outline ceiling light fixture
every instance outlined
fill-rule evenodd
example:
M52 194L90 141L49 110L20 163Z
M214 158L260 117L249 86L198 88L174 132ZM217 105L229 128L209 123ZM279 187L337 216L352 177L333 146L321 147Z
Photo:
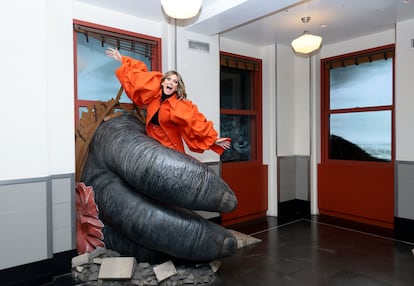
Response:
M322 41L322 37L318 36L312 34L307 31L305 31L302 35L295 39L291 42L292 47L296 53L307 54L309 54L319 49L321 45ZM303 23L309 23L311 18L309 17L302 17L301 19Z
M177 19L187 19L192 18L197 15L201 7L202 1L203 0L161 0L161 4L164 10L164 11L169 17Z

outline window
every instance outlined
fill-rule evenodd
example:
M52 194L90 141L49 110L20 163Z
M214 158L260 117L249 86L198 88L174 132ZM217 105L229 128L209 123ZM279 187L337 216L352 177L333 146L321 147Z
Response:
M92 104L96 101L107 101L117 96L120 84L115 75L116 68L119 67L119 63L103 54L108 47L116 47L120 50L122 54L141 60L147 65L148 70L160 70L160 39L150 37L125 31L117 30L79 21L74 21L75 58L76 84L75 93L76 91L75 99L76 121L79 119L83 111L87 111L86 107ZM125 107L133 108L133 105L125 93L121 97L120 102Z
M389 47L383 48L346 56L342 58L323 60L324 72L324 79L328 81L329 90L324 97L324 115L325 125L324 140L328 141L325 158L333 160L347 160L388 162L392 160L393 92L393 65L394 47Z
M221 53L220 62L221 62L220 85L220 129L222 137L231 137L232 148L223 153L221 158L222 162L261 161L261 90L260 86L261 78L261 61L256 59L246 58L225 53Z

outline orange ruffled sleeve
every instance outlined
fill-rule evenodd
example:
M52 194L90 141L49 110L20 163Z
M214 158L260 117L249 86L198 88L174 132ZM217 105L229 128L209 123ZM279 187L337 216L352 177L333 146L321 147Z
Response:
M205 116L198 110L198 107L188 100L180 100L171 113L171 121L175 123L180 129L182 137L191 151L201 153L206 150L210 149L212 150L220 155L223 153L224 149L215 144L218 135L217 131L213 127L213 122L207 120Z
M140 61L127 56L122 56L122 65L114 72L124 89L128 97L137 105L141 108L143 108L156 97L160 97L160 84L162 76L162 73L155 71L148 71L146 65Z

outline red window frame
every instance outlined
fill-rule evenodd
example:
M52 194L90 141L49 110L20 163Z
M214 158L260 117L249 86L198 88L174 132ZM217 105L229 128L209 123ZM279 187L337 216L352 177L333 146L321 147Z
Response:
M101 30L131 37L139 39L148 40L156 43L152 46L152 50L153 57L151 58L151 62L152 70L161 70L161 39L159 38L133 32L92 23L75 19L72 24L82 25ZM93 105L97 101L86 100L82 100L78 99L78 91L77 84L78 86L77 65L77 41L76 32L74 29L73 34L73 39L74 61L74 65L75 99L75 125L79 122L79 108ZM123 106L127 109L132 109L134 108L132 104L124 103ZM114 93L114 98L116 96Z
M227 52L220 52L220 58L221 66L223 66L224 58L228 58L234 60L234 67L251 71L251 77L252 86L251 93L252 97L250 98L253 108L249 110L237 109L224 109L220 108L220 115L245 115L254 116L254 122L251 126L252 134L256 134L256 138L251 138L251 148L256 150L256 158L251 160L245 161L223 162L223 164L241 165L243 166L253 164L262 164L263 160L262 140L262 83L262 60L255 58L243 56ZM251 68L250 64L256 65L256 68ZM231 67L231 63L226 65Z
M394 56L395 44L378 47L328 58L321 59L321 163L324 164L329 163L352 164L372 164L372 161L363 161L343 160L329 159L329 140L330 132L329 119L331 114L342 114L356 112L390 110L391 112L391 160L388 162L374 162L377 164L382 164L386 165L393 164L395 156L394 140L395 136L394 125L395 120L394 103L395 98L394 94L395 60ZM392 106L377 106L357 108L338 109L332 110L330 108L330 69L333 67L344 66L354 64L358 64L358 59L360 63L364 61L375 60L375 57L381 57L382 55L393 61L393 91Z

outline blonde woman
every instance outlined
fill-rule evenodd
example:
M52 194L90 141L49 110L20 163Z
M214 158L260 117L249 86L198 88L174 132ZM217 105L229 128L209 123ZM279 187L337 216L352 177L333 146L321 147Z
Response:
M212 121L208 121L204 115L198 110L197 106L187 99L184 83L179 73L175 71L169 71L164 74L157 71L148 71L146 65L142 62L127 56L121 55L117 49L110 48L104 53L122 64L115 72L128 97L139 107L146 110L146 134L155 139L163 145L184 153L183 139L191 151L202 153L209 148L220 155L227 149L231 147L230 138L218 138L218 132L214 129Z

